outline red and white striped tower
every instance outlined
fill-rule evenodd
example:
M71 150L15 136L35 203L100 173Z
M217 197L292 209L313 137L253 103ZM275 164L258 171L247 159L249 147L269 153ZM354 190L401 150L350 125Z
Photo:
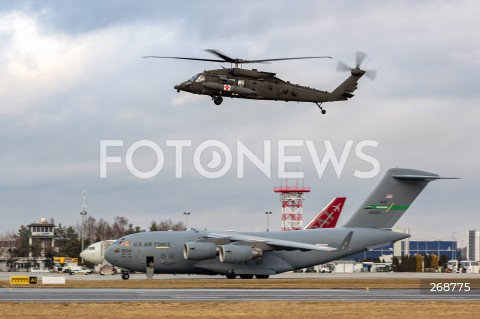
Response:
M282 212L281 216L282 220L282 231L299 230L303 229L302 221L303 215L303 201L305 197L303 193L307 193L311 191L311 187L298 186L298 181L296 187L289 187L288 185L279 187L274 187L274 192L280 193L280 199L282 203Z

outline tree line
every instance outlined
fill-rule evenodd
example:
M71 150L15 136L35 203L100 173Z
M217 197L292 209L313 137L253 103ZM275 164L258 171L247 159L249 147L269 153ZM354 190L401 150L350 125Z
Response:
M445 255L438 256L434 254L428 255L424 255L416 254L414 255L407 255L400 258L394 257L392 263L393 271L398 272L423 272L421 271L429 272L433 272L437 271L440 266L445 266L448 261L448 257Z
M54 256L61 256L78 257L81 251L81 242L82 226L80 222L73 225L65 226L60 223L55 227L54 235L55 237L55 248L49 247L40 247L40 241L33 238L32 244L29 243L30 231L28 225L21 225L17 232L9 232L0 236L2 240L15 243L5 251L9 257L26 257L30 256L35 258L40 257L43 249L45 257L50 258ZM85 220L83 231L84 247L88 247L92 243L105 240L117 239L129 234L147 231L136 224L135 227L126 217L120 216L115 217L111 223L102 218L98 219L90 214ZM166 220L154 221L150 223L149 231L165 231L172 230L174 231L185 230L184 222L174 222L170 219ZM51 224L55 224L54 218L47 221Z

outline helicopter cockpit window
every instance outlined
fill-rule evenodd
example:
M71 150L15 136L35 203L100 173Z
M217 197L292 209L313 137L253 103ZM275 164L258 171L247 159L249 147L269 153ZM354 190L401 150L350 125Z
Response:
M244 87L245 83L245 80L238 80L238 84L239 86Z
M205 76L203 74L199 74L195 81L196 82L204 82L205 80Z
M189 81L194 82L195 82L195 81L199 75L198 74L194 75L192 78L191 77Z

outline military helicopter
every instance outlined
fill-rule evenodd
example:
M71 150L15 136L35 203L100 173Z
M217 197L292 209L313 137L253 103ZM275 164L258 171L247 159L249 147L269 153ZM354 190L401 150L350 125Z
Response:
M158 58L230 63L232 67L212 70L207 70L195 75L188 80L174 87L178 92L183 91L191 93L211 96L215 105L220 105L223 101L223 97L263 100L306 102L314 102L320 109L323 115L327 112L322 106L323 102L343 101L353 97L353 93L357 88L357 82L364 75L373 80L376 76L376 70L364 70L359 68L367 55L361 51L356 53L356 66L352 68L339 60L336 71L348 71L352 74L332 92L324 91L304 86L293 84L288 81L284 81L276 77L276 73L259 71L255 69L242 69L243 64L264 63L287 60L333 58L328 56L316 56L283 58L248 60L230 57L216 50L208 49L207 51L221 59L211 59L168 56L147 56L143 58Z

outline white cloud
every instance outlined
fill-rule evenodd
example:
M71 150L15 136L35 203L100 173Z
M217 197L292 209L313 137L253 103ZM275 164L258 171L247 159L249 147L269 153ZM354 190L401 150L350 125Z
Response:
M0 113L7 114L21 114L33 106L35 102L55 93L59 93L73 86L84 71L87 57L87 50L86 43L66 34L59 33L53 34L46 34L39 26L39 18L19 12L11 12L0 15L0 36L3 52L0 57L3 66L0 76L0 95L3 99L7 99L10 103L2 103L0 107Z

